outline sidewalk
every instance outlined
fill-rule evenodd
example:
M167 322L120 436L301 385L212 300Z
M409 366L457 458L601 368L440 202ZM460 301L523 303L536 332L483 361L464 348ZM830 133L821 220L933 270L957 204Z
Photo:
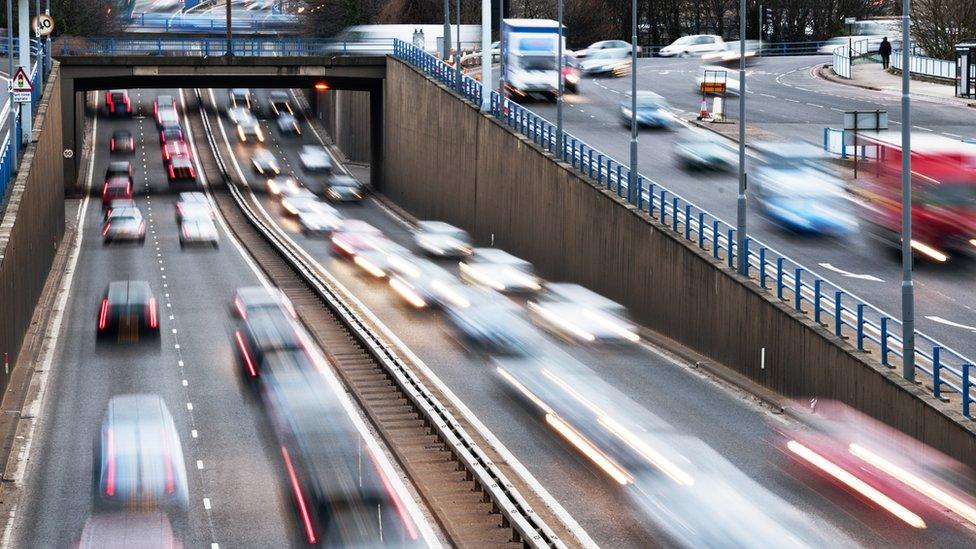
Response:
M900 73L890 72L882 68L881 63L855 63L852 68L853 78L848 79L838 76L828 64L819 70L819 76L827 80L851 86L877 91L882 91L901 94L902 78ZM962 105L976 107L976 103L972 99L968 99L955 97L955 86L920 79L913 75L911 85L911 98L934 100L942 103Z

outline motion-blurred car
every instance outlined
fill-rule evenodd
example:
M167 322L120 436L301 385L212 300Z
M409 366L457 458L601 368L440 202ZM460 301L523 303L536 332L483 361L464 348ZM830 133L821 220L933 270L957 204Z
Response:
M97 319L97 333L100 340L115 335L119 341L138 341L141 336L159 338L159 323L157 302L147 281L127 280L125 281L114 281L109 284L100 303Z
M267 288L263 286L250 286L237 289L233 300L235 312L239 318L245 319L250 315L264 312L285 311L291 318L297 318L295 309L285 294L277 288Z
M168 109L172 109L173 111L177 111L177 104L175 98L170 95L159 95L154 102L154 115L159 121L159 111L161 108Z
M93 459L94 463L95 507L102 509L126 509L132 511L169 511L185 514L188 504L187 478L179 433L164 401L158 395L144 394L125 394L111 397L103 417L100 432L96 438Z
M266 180L265 191L267 194L277 198L297 192L303 192L307 190L302 185L295 177L286 175L281 175L274 177L270 177Z
M185 156L177 156L171 160L167 168L167 173L170 184L196 184L196 173L195 168L191 159Z
M283 135L287 135L300 136L302 132L299 122L295 116L287 112L282 112L277 119L277 125L279 132Z
M632 102L629 95L625 100L620 103L620 113L622 124L629 128L636 121L639 127L647 127L665 129L671 128L675 123L675 116L670 110L667 101L661 96L651 91L637 91L637 110L635 114L632 110Z
M326 198L334 202L359 202L365 197L365 188L359 181L352 177L347 175L333 175L326 186L325 193Z
M193 210L185 211L179 222L180 229L179 240L181 248L191 245L209 245L216 249L219 245L219 233L215 223L209 212L199 209Z
M608 76L619 77L628 74L631 69L632 62L628 51L624 52L609 49L596 51L579 63L580 69L584 75L591 76L610 75Z
M353 258L353 263L372 277L379 279L384 278L389 274L391 264L397 257L411 257L409 250L392 241L385 238L372 239L370 245L359 250Z
M252 164L256 173L269 176L276 176L280 174L280 167L277 159L273 153L267 149L256 149L251 157Z
M298 214L298 221L303 234L307 236L319 236L330 237L334 231L341 227L343 223L343 218L333 209L318 208L310 211L303 211Z
M261 375L264 365L270 358L280 354L290 355L291 359L300 363L308 363L309 358L305 350L305 344L301 334L302 330L285 311L265 310L259 312L253 311L241 322L240 326L235 332L234 337L242 369L246 379L254 379Z
M691 170L711 170L722 171L729 170L737 165L738 159L736 152L726 145L722 138L710 132L688 129L680 133L674 141L674 153L678 162L683 168Z
M86 521L75 549L121 549L127 540L137 540L145 547L176 549L183 549L184 545L176 535L169 519L164 512L139 512L113 511L111 512L94 512Z
M563 74L564 88L568 93L579 94L579 83L582 78L582 72L580 63L573 55L565 55L562 71Z
M248 109L241 107L229 109L228 114L230 119L236 126L236 131L241 142L255 141L258 142L264 142L265 138L264 134L259 122Z
M135 208L138 206L133 198L117 198L115 199L111 199L107 207L104 211L103 221L106 221L109 217L114 209L119 208Z
M144 243L145 239L145 222L141 212L137 207L117 208L112 208L108 213L102 229L103 244L109 244L115 242L124 241Z
M597 53L608 52L612 52L626 56L630 56L632 52L632 45L626 41L618 40L605 40L596 42L585 48L576 52L576 57L583 59L591 57ZM637 52L640 53L640 47Z
M180 125L180 119L178 111L175 107L168 105L160 105L157 110L155 118L156 118L157 127L160 129L167 127L174 127Z
M527 351L527 344L535 329L525 318L521 308L504 296L493 291L469 286L458 286L453 301L442 303L447 318L464 340L482 350L496 354L513 355L521 355Z
M755 147L766 161L756 169L751 195L762 213L774 223L790 231L798 233L841 237L849 235L858 229L858 223L850 202L846 196L842 181L829 171L823 151L813 145L788 143L758 143Z
M105 180L107 182L112 179L119 178L125 178L130 183L132 183L133 170L129 161L111 161L106 169Z
M106 112L111 116L131 116L132 110L130 101L127 90L110 90L105 93L105 104Z
M482 285L504 293L534 293L542 289L540 281L535 275L530 263L496 248L475 248L469 256L459 264L460 268L460 275L463 280L472 284Z
M194 215L201 212L211 218L215 218L215 211L210 201L204 193L200 192L180 192L178 199L175 203L176 216L176 220L179 221L186 215Z
M640 340L636 326L626 318L626 309L621 305L579 285L564 283L546 284L545 290L528 302L528 310L533 321L542 328L572 342L609 344L626 343L635 343Z
M185 141L178 141L174 140L166 143L162 148L162 158L164 166L168 166L174 157L184 157L188 159L190 158L190 151Z
M268 102L270 107L276 116L280 116L283 112L287 112L289 114L295 114L290 104L288 92L283 90L272 90L269 94Z
M103 185L101 196L103 209L108 208L113 201L121 199L133 199L133 187L130 179L126 177L115 176L107 180Z
M175 126L168 126L160 130L160 144L163 145L173 141L184 141L185 139L182 129L177 125Z
M321 146L305 145L300 148L299 157L302 166L305 171L311 173L331 173L332 169L332 162L328 153Z
M676 40L671 44L659 50L658 55L662 57L675 57L673 56L685 57L712 52L722 51L726 49L726 45L721 36L713 35L687 35Z
M127 130L117 130L112 133L110 141L110 152L114 154L129 154L135 152L134 138L132 133Z
M418 223L414 238L415 245L428 255L441 258L455 258L459 259L467 256L472 252L473 246L470 235L464 230L440 221L422 221Z
M465 297L466 287L455 275L431 261L414 256L397 256L388 263L388 275L390 286L409 304L417 309L440 307L450 305L461 305L467 302Z
M252 106L250 90L246 88L234 88L229 90L228 91L228 97L231 108L242 108L251 109Z
M354 257L361 250L368 249L375 245L376 241L385 238L380 230L365 221L350 219L344 221L341 227L333 231L331 238L331 250L333 254L350 258Z
M313 193L306 189L302 188L291 192L286 192L281 195L281 207L283 212L288 215L298 217L301 213L319 211L331 207L324 203Z

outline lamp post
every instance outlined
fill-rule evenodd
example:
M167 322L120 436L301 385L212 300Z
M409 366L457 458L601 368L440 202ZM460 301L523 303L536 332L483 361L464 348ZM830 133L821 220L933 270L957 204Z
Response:
M232 0L226 0L226 56L233 56L232 39Z
M737 199L736 251L737 269L740 275L748 276L748 259L746 251L747 227L746 193L747 177L745 166L746 157L745 153L746 95L745 72L746 7L746 0L740 0L740 30L739 91L739 145L738 150L739 156L738 169L739 181ZM732 254L732 244L730 241L728 253Z
M491 108L492 75L491 58L491 0L482 0L482 51L481 66L482 91L481 112L490 112Z
M12 82L11 80L8 93L9 122L8 124L11 137L12 157L13 161L12 166L12 171L16 172L18 164L18 158L19 140L15 132L17 111L13 99ZM7 28L8 34L7 38L8 66L8 73L12 79L15 72L14 66L13 23L13 15L12 4L13 0L7 0Z
M449 59L451 38L450 19L450 0L444 0L443 4L444 18L444 28L442 44L442 58L445 62Z
M558 0L557 11L558 36L557 55L557 121L556 136L557 158L562 159L564 155L563 105L563 94L564 90L563 73L563 41L564 37L563 30L563 0Z
M909 52L910 42L910 0L903 0L902 27L902 96L901 100L902 116L902 265L903 272L902 289L902 309L903 375L906 380L915 381L915 357L914 296L912 274L912 251L911 244L912 232L911 153L910 71L906 69L910 66Z
M637 0L632 0L632 39L631 60L632 64L631 71L631 129L630 152L630 165L628 187L628 201L636 204L641 189L638 188L638 132L639 126L637 122L637 41L638 33Z

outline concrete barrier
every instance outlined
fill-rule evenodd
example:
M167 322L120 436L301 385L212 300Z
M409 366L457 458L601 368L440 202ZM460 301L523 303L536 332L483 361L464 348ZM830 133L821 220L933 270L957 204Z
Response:
M62 134L60 72L59 63L54 63L35 117L31 142L25 150L20 163L20 170L12 185L9 199L0 224L0 337L0 351L7 356L12 368L15 362L65 229L63 168L62 163ZM5 388L9 378L9 371L0 371L0 387Z
M351 162L366 163L370 162L369 101L369 92L345 90L331 90L315 93L316 113L335 144Z
M418 218L443 220L468 229L481 246L490 242L532 262L543 277L580 283L628 306L637 320L659 333L785 396L841 400L975 468L976 432L969 420L852 346L775 299L638 210L576 175L569 166L555 161L553 157L402 62L388 59L383 131L384 162L378 188Z

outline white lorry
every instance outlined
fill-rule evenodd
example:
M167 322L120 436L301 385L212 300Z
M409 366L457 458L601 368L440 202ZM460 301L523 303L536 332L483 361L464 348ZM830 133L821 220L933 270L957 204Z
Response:
M557 96L559 77L558 64L559 26L556 21L541 19L504 19L502 26L502 46L501 50L504 54L501 69L507 88L517 96L544 95L553 98Z

